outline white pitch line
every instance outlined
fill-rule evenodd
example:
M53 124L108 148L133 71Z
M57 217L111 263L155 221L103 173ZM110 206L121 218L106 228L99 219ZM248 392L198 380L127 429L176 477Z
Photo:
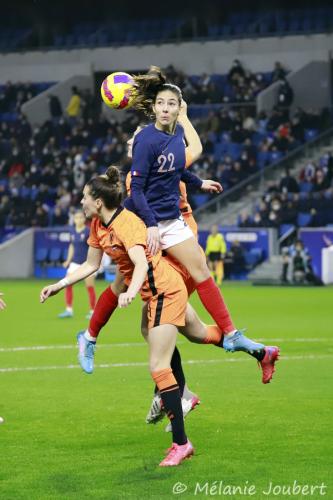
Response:
M81 368L77 365L70 364L70 365L33 366L31 367L14 367L0 368L0 373L26 372L31 371L49 371L56 370L77 369ZM249 358L230 358L228 359L217 359L195 360L190 360L184 361L181 363L190 365L197 364L209 364L232 363L253 362L253 360ZM148 362L131 362L129 363L122 363L100 364L95 365L96 369L122 368L125 367L148 367ZM282 356L279 358L283 361L312 360L319 360L333 358L333 354L331 355L323 355L315 356L317 355L299 356Z
M22 346L7 348L0 348L0 353L13 352L39 351L56 350L64 350L77 349L77 345L73 341L73 344L67 345L51 345L29 346ZM333 337L330 338L296 338L292 339L284 338L272 338L268 339L264 338L260 338L256 339L257 341L270 343L281 342L310 343L325 342L333 342ZM125 347L140 347L147 346L146 342L133 342L129 343L123 343L103 344L99 344L98 349L104 348ZM187 340L177 342L178 345L186 344Z
M39 351L52 350L60 350L77 349L77 345L75 344L73 339L73 344L67 345L50 345L42 346L44 345L36 346L21 346L10 348L0 348L0 353L3 352ZM103 344L98 344L98 348L127 347L148 346L144 341L139 343L125 343Z

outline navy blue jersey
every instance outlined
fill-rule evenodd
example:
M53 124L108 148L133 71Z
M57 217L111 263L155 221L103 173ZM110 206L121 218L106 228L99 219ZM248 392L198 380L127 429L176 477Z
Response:
M77 232L74 226L70 230L70 241L74 248L74 252L72 262L77 264L81 264L86 261L88 249L87 239L88 239L90 232L89 228L85 227L83 231Z
M180 217L179 202L179 183L183 176L197 177L189 173L185 175L185 145L183 128L177 124L174 135L157 129L155 124L150 124L142 130L135 136L132 153L131 184L131 195L125 202L125 207L139 215L148 227L154 225L159 221L174 219ZM197 185L201 186L201 180ZM191 182L187 178L186 182Z

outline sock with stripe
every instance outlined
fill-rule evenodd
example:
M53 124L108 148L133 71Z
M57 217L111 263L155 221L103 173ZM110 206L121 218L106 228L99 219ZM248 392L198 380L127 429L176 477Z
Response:
M236 330L234 326L230 315L221 293L219 289L216 285L213 279L211 277L196 285L196 289L202 303L211 316L215 321L217 325L223 333L228 333Z
M168 368L157 371L151 373L152 377L156 384L160 392L164 408L170 420L172 429L173 438L173 442L179 445L183 445L187 443L187 438L185 432L183 414L181 402L181 398L179 388L171 368Z
M177 347L176 346L172 356L171 363L171 368L178 384L181 396L182 398L183 396L184 388L186 383L185 376L182 366L180 353ZM157 385L155 385L154 394L157 394L159 391Z
M88 331L87 333L96 340L98 336L100 331L108 321L114 311L117 307L118 303L118 298L113 292L110 286L104 290L98 299L96 304L94 310L93 314L90 320Z

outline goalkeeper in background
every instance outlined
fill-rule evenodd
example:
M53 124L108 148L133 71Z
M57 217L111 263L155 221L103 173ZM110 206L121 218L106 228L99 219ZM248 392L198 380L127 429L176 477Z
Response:
M224 276L224 265L223 260L226 253L226 245L224 237L221 233L218 232L218 225L212 225L210 234L207 239L206 248L205 252L207 257L208 263L209 268L212 276L219 287L222 285L222 281Z

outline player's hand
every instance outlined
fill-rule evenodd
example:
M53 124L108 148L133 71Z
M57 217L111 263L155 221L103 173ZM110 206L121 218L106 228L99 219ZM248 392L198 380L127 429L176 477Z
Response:
M160 237L159 230L157 226L152 226L147 229L147 245L149 253L153 256L157 254L160 248Z
M203 180L201 188L202 191L212 193L220 193L223 191L223 187L222 186L219 182L211 180Z
M6 305L6 304L0 297L0 310L1 310L5 309ZM0 296L2 296L5 294L1 293L0 292Z
M182 101L180 107L180 111L178 116L178 120L182 118L187 116L187 104L182 98Z
M43 288L40 294L40 302L43 303L50 297L55 295L62 289L60 285L58 283L56 284L50 285Z
M121 293L118 298L118 307L121 308L127 307L127 306L131 304L131 302L135 299L135 295L133 293L129 292L123 292L125 293Z

